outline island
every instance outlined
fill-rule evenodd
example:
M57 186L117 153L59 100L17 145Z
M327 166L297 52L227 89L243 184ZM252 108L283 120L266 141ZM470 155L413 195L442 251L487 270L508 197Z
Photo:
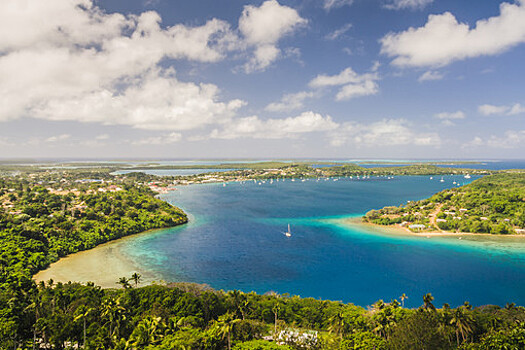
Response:
M374 212L366 217L373 222L389 225L407 222L441 230L465 230L477 227L489 233L515 233L523 227L524 173L508 171L499 172L420 165L386 168L365 168L355 165L339 165L317 168L311 164L257 165L224 173L160 177L138 172L115 174L122 166L114 164L92 164L80 167L10 165L0 168L0 335L0 349L229 349L284 349L521 349L525 347L525 308L509 302L506 306L473 306L467 302L454 308L447 304L436 306L432 295L415 296L403 294L389 301L380 300L366 308L352 304L269 292L263 295L238 291L217 291L208 286L188 283L167 283L142 286L141 274L137 273L117 279L114 288L103 289L91 283L33 282L32 275L58 259L72 253L92 248L104 242L147 230L184 224L189 220L183 211L159 199L157 195L187 184L234 181L255 181L303 178L354 177L443 174L489 174L467 186L443 191L428 199ZM413 308L404 307L410 301Z
M415 233L473 233L480 234L525 235L525 174L518 172L505 172L478 179L467 185L442 191L429 198L418 201L412 201L400 206L390 206L377 210L370 210L363 218L364 222L379 225L400 227Z

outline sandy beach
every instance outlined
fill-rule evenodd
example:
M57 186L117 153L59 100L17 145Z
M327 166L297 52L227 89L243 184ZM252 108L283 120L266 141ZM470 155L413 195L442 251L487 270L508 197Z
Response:
M393 225L389 226L372 224L374 223L363 222L361 217L354 217L350 218L345 218L337 220L339 224L349 226L366 228L366 230L389 234L417 236L424 237L455 237L468 236L491 237L516 237L525 238L525 235L521 235L514 234L510 235L497 235L482 233L455 232L437 231L428 231L414 232L406 227L402 227L399 225Z
M120 277L125 277L129 278L133 273L137 272L142 275L141 281L141 285L149 284L157 280L156 276L149 272L141 270L135 262L123 255L120 251L121 247L127 239L131 239L136 236L129 236L116 241L106 243L90 250L84 251L69 255L50 265L48 269L39 272L32 277L36 282L52 280L56 282L61 282L65 283L69 281L83 283L92 282L104 288L120 288L120 285L116 283Z

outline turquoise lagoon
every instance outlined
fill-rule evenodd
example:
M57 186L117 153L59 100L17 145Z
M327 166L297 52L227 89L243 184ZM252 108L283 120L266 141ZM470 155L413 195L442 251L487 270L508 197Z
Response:
M468 181L458 176L446 176L443 183L425 176L384 178L294 181L257 183L253 182L186 186L161 197L167 201L184 209L190 215L190 222L185 226L132 237L119 244L120 252L147 271L166 281L184 281L208 284L216 289L287 293L300 296L344 301L366 306L380 299L389 301L405 293L410 297L405 304L413 308L422 304L422 294L433 293L437 305L448 303L455 306L467 301L475 305L515 303L525 306L525 238L509 237L463 236L461 240L456 237L423 237L389 234L341 224L340 218L364 215L368 210L425 198L445 188L453 187L453 180L465 185ZM291 224L292 238L283 235Z

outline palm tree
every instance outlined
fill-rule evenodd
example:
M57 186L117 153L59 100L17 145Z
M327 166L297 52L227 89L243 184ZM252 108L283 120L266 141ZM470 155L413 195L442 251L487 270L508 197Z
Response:
M83 306L79 309L81 309L81 313L75 317L74 321L76 321L80 319L83 319L83 347L85 350L86 346L86 321L87 317L95 310L92 308L87 308Z
M276 303L272 309L273 312L275 317L274 318L275 322L274 323L274 337L277 337L277 328L278 314L280 310L280 306L278 302L276 302Z
M163 331L165 328L165 324L161 321L161 317L153 317L149 316L140 322L134 330L130 337L129 341L136 349L140 349L145 347L149 345L155 345L160 341L163 336Z
M131 287L129 283L129 280L125 277L121 277L116 283L116 284L120 284L124 289L127 289Z
M453 313L450 322L451 325L455 326L456 330L456 337L458 348L460 343L459 340L459 336L461 333L462 341L463 343L466 338L472 331L473 318L464 306L456 308Z
M338 335L342 341L346 326L346 323L343 312L342 310L332 316L329 321L330 325L328 329L330 333L334 333Z
M234 314L230 313L228 313L219 317L218 321L219 333L221 336L222 334L222 339L227 338L228 346L228 350L231 350L231 333L233 330L235 324L239 322L240 322L240 320L235 318Z
M228 294L232 299L234 305L236 309L236 311L239 311L243 320L245 319L245 314L244 309L248 304L246 297L243 293L238 290L235 290L228 292Z
M120 305L120 299L115 299L112 297L103 301L102 306L102 311L101 316L108 319L107 324L109 324L109 338L111 338L115 332L118 338L119 333L120 322L125 319L125 311L126 311L124 307Z
M373 304L374 308L377 310L382 310L385 306L385 304L383 300L378 300L377 302Z
M436 309L432 302L434 299L434 297L430 294L432 293L427 293L427 294L423 296L424 305L423 306L425 310L435 311Z
M136 288L140 282L141 277L143 277L138 273L136 272L131 275L131 280L134 281L135 285Z
M505 306L505 309L508 310L512 310L517 309L516 304L513 302L509 303L508 302Z
M38 292L31 297L31 302L26 308L26 310L32 310L34 311L35 319L35 323L33 327L33 346L32 344L33 350L34 350L36 346L36 336L40 318L42 313L43 305L42 299L40 294Z
M403 309L404 307L404 300L409 298L408 297L404 292L400 297L402 304Z

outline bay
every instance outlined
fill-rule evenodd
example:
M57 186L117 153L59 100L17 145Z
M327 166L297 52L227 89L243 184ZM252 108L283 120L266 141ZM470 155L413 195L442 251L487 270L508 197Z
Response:
M363 215L368 210L424 198L452 185L453 180L465 185L470 181L458 176L444 176L444 182L424 176L409 177L324 180L256 182L185 186L161 197L165 200L184 209L190 216L190 223L184 226L129 238L119 244L119 253L139 266L142 271L149 271L165 281L184 281L209 284L216 289L287 293L309 297L345 301L367 306L379 299L388 301L406 293L409 297L405 305L412 307L422 305L421 296L429 291L435 296L437 305L447 302L453 306L468 301L475 305L515 303L525 305L525 242L523 238L474 236L459 240L455 237L418 237L407 235L394 235L341 224L338 219ZM292 238L283 235L291 224Z

